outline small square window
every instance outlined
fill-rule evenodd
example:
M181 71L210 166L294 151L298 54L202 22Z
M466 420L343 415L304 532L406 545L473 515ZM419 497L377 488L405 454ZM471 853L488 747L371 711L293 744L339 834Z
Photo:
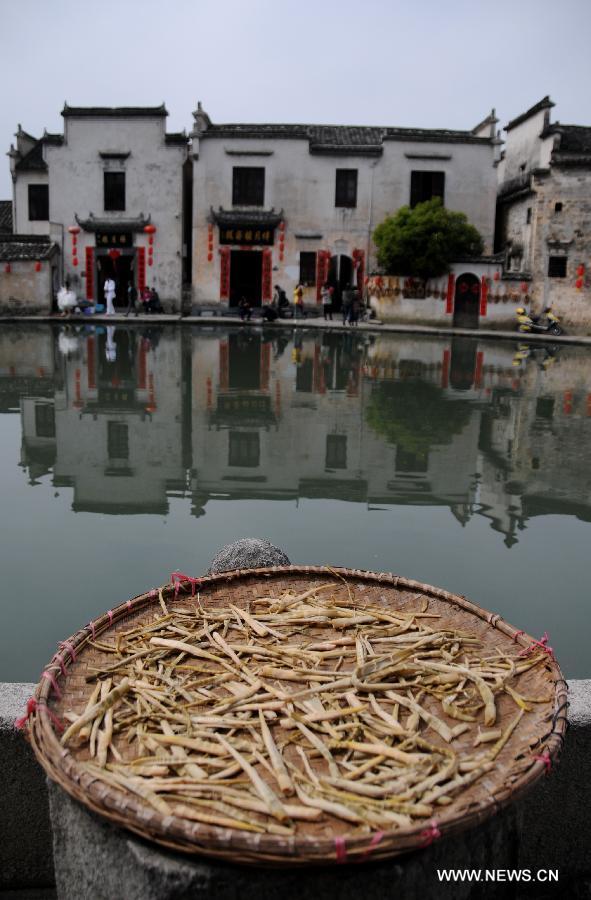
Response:
M436 171L411 171L411 178L410 205L412 209L419 204L438 197L444 202L445 180L445 173Z
M261 167L233 167L232 205L237 206L264 206L265 177L265 169Z
M108 429L107 435L108 449L108 456L110 460L129 460L129 448L128 425L125 423L110 421L107 423Z
M548 273L549 277L565 278L567 274L567 256L552 256L549 258Z
M354 169L336 169L335 207L355 208L357 205L357 192L358 170Z
M532 210L531 208L527 208L526 221L527 225L531 223L532 215Z
M35 426L36 436L42 438L54 438L56 433L55 428L55 408L53 403L35 403Z
M300 252L300 284L307 286L314 286L316 283L316 252Z
M29 184L28 190L29 221L49 221L49 189L47 184Z
M260 462L260 445L259 434L256 432L229 432L229 448L228 465L232 467L238 467L255 468L259 466Z
M554 206L554 211L557 213L561 212L563 208L563 203L561 202L556 202Z
M125 211L125 172L104 172L104 211Z

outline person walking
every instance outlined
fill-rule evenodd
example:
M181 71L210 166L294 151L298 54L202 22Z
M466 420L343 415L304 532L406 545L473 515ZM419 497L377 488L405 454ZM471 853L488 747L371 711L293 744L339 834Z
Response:
M116 287L115 282L110 275L105 281L104 286L104 293L106 304L106 315L115 315L114 301L116 294Z
M138 293L132 281L130 281L127 291L128 304L127 309L125 316L128 317L130 312L133 310L137 318L137 314L138 316L137 305Z
M294 311L294 318L296 319L305 316L304 306L303 301L304 289L302 284L298 283L295 288L293 293Z
M357 326L358 324L361 303L360 302L359 291L355 289L351 289L351 302L349 312L349 323L353 326Z
M325 282L321 289L321 299L323 307L324 321L328 320L332 321L332 293L328 282Z

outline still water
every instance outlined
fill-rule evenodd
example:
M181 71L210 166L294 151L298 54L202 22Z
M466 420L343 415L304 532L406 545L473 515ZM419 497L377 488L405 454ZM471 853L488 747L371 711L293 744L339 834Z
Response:
M293 562L342 565L395 572L463 594L538 637L546 630L567 677L590 677L588 617L591 498L591 357L585 349L457 339L244 328L30 326L3 327L0 333L0 439L1 554L3 575L0 680L35 681L59 641L114 604L165 581L174 569L199 575L222 545L243 536L267 537L285 550Z

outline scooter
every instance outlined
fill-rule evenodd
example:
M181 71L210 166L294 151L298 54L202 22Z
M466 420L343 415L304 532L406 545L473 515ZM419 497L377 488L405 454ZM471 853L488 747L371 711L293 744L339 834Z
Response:
M563 334L564 330L560 324L559 318L552 312L551 308L546 308L542 316L528 316L524 308L520 308L516 310L517 320L517 330L522 333L544 333L558 336Z

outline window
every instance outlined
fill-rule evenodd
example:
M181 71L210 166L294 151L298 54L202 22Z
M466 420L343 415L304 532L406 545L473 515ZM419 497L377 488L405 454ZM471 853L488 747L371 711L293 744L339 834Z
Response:
M55 408L53 403L37 403L35 406L35 428L36 436L42 438L55 438Z
M557 213L561 212L563 208L563 206L562 202L556 202L554 206L554 211Z
M549 420L553 418L555 403L554 398L541 397L536 401L536 417L543 418Z
M326 454L325 467L328 469L344 469L347 465L347 435L333 435L327 435L326 442Z
M258 467L260 462L260 445L258 432L229 432L229 454L228 465L236 467Z
M445 172L429 171L411 171L411 183L410 206L413 208L420 203L428 201L435 197L440 197L443 203L444 198Z
M125 172L104 172L104 207L105 211L125 211Z
M112 460L129 460L129 455L128 424L110 421L108 423L108 457Z
M314 286L316 283L316 252L300 252L300 274L299 279L301 284L305 286Z
M532 210L531 208L527 208L526 220L526 224L530 224L531 223L532 215Z
M397 446L396 453L395 467L396 473L424 473L428 472L429 454L428 450L420 450L416 452L406 449L401 446Z
M49 192L48 185L40 184L29 184L28 190L29 221L49 221Z
M232 203L236 206L264 206L265 173L265 169L256 167L233 167L233 182Z
M567 256L549 256L548 276L562 278L566 277L567 271Z
M357 205L357 192L358 170L354 169L336 169L335 207L340 207L355 208Z

